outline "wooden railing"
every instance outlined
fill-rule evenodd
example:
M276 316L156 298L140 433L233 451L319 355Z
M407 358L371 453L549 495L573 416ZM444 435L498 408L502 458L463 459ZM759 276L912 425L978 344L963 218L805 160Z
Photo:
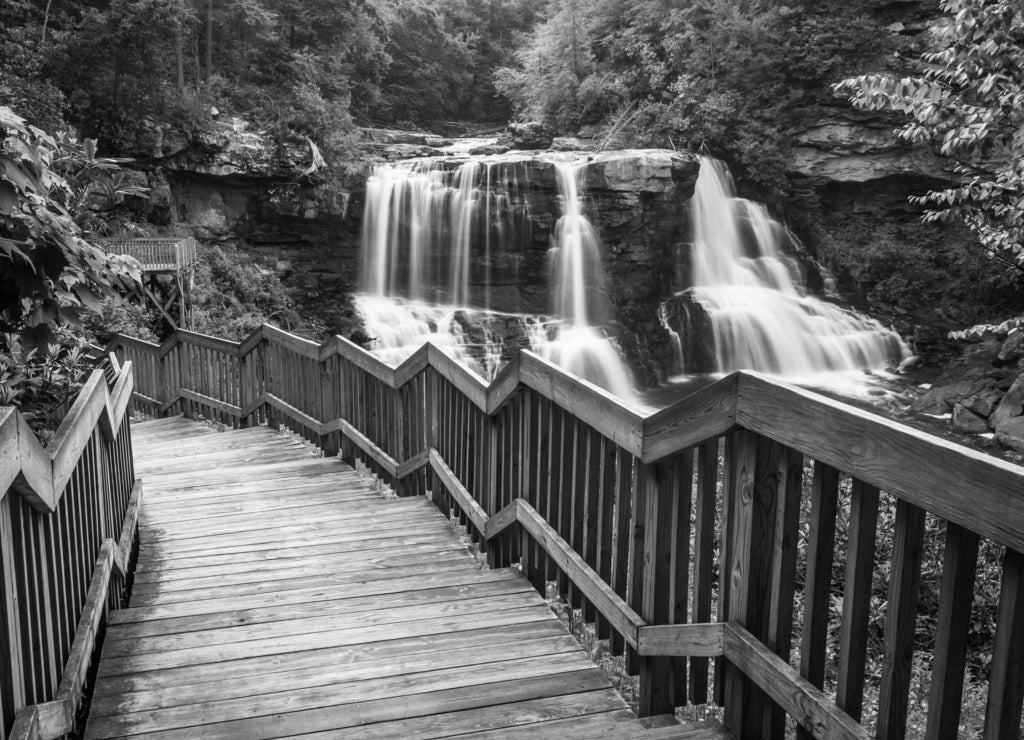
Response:
M141 485L135 480L127 406L133 390L131 366L112 359L109 367L94 370L46 449L41 445L22 416L12 407L0 407L0 738L58 738L74 731L81 706L91 660L108 609L120 607L129 560L133 556Z
M987 675L973 676L974 684L987 685L985 738L1019 738L1024 679L1024 469L833 400L751 373L735 373L655 414L646 416L535 355L523 351L489 386L430 344L394 368L338 336L320 346L265 325L240 344L180 331L160 346L121 337L114 344L138 368L134 403L139 412L203 414L233 426L282 424L330 453L365 465L404 496L430 492L436 504L460 520L494 566L519 562L538 590L555 580L558 590L639 677L639 712L649 714L712 701L724 707L724 723L739 738L784 737L787 716L797 720L802 738L904 738L911 690L927 694L926 737L957 736L979 545L1001 552L998 610ZM928 564L942 576L928 647L914 639L926 519L945 521L943 562ZM893 531L878 534L879 515L895 507ZM930 664L932 679L927 690L911 679ZM876 652L882 675L868 679L869 656ZM887 584L881 600L872 582Z
M100 247L109 253L132 256L139 261L144 271L172 271L181 270L196 262L196 243L194 239L190 238L105 238L92 240Z

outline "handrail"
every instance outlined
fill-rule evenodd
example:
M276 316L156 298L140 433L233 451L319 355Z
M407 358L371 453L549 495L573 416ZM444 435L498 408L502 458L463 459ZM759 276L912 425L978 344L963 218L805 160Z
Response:
M955 732L964 674L972 589L979 538L1007 548L989 685L988 736L1014 738L1024 697L1024 643L1019 634L1024 605L1024 469L803 389L751 372L735 372L658 412L646 414L530 352L522 350L489 385L430 343L394 368L340 336L318 345L265 325L237 344L178 331L160 346L117 337L111 345L136 364L139 381L133 404L140 413L203 413L235 426L283 423L329 453L360 461L404 495L431 493L440 508L458 517L494 566L518 561L540 591L552 578L572 607L581 609L640 680L640 712L664 712L681 702L709 700L708 660L714 658L714 700L726 707L726 725L738 736L782 733L786 713L798 719L805 737L861 737L868 622L876 565L876 533L882 490L897 502L884 635L883 677L877 688L879 737L900 737L905 720L926 513L948 522L934 661L938 673L929 702L929 734ZM843 590L836 702L824 696L829 619L835 588ZM805 611L799 672L788 667L794 603L802 590ZM807 572L797 587L796 562L801 510L810 508ZM839 535L849 539L844 582L833 584L834 545ZM813 481L803 482L805 457L814 461Z
M94 369L46 448L41 444L16 408L0 408L0 737L58 738L72 732L85 692L86 679L106 610L118 607L135 544L141 485L134 479L129 422L126 412L133 393L132 363L111 359L108 369Z

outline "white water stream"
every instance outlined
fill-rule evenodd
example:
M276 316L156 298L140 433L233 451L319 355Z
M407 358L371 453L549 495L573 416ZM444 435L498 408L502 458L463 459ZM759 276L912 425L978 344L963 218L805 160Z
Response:
M692 295L706 309L712 326L717 368L721 373L744 368L798 379L828 373L890 368L910 353L896 332L886 328L874 319L806 294L797 270L785 259L780 248L785 227L770 217L762 205L735 196L731 177L723 163L704 156L691 205L694 241Z

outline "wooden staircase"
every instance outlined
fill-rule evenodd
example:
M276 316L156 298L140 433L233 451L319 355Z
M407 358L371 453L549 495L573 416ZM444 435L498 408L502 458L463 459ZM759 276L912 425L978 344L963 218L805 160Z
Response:
M147 491L140 517L140 554L129 608L111 613L86 732L86 738L440 738L727 738L718 724L684 725L665 715L639 720L518 569L482 567L448 519L423 496L388 500L343 462L314 456L307 447L263 426L227 433L178 417L133 425L137 471Z

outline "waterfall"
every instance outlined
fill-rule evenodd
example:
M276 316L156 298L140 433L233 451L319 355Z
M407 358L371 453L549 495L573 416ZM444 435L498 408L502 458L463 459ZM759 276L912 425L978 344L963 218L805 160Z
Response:
M713 333L714 360L719 372L746 369L792 376L804 376L823 372L886 368L910 354L899 336L873 319L806 294L795 262L788 260L780 247L787 233L783 225L771 218L762 205L735 196L731 176L723 163L704 156L691 205L693 236L691 297L706 311Z
M522 229L513 214L526 211L523 165L508 161L471 159L452 166L452 162L414 161L376 167L368 182L363 226L361 291L353 300L375 352L391 363L400 362L426 341L432 341L485 377L494 376L507 347L509 314L490 312L492 263L497 256L514 263L509 253L521 248ZM553 230L549 253L554 319L535 316L512 316L530 347L556 364L621 396L632 397L633 383L617 349L600 328L610 314L605 290L600 238L584 214L580 186L584 165L553 161L563 211Z
M543 356L572 373L595 383L623 398L633 397L634 382L617 349L598 327L610 314L604 287L605 280L600 251L600 240L595 230L583 213L580 185L582 166L558 161L555 166L563 213L556 225L549 257L554 289L553 294L555 314L560 320L545 337L535 339L535 349Z

